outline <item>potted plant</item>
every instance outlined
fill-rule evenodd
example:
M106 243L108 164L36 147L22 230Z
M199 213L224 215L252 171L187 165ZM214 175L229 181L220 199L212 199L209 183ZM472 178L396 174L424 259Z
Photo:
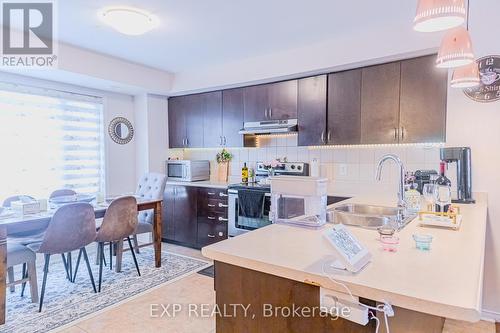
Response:
M216 160L218 164L217 176L217 180L221 182L227 182L228 180L229 167L229 163L232 159L233 155L224 148L216 155Z

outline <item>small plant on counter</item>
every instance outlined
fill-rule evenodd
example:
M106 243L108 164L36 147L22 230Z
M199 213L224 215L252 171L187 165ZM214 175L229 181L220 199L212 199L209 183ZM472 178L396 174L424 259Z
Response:
M222 163L227 163L231 161L233 157L234 156L230 153L224 148L221 152L217 153L216 157L217 163L221 164Z

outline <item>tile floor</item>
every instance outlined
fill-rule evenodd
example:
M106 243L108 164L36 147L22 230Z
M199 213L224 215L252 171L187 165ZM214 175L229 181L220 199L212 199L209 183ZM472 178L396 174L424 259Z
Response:
M58 332L67 333L116 333L120 332L135 333L163 332L176 333L215 333L215 322L214 318L189 317L186 304L190 303L199 304L214 304L215 298L215 293L213 289L213 279L198 274L194 274L166 285L117 306L108 309L89 318L77 322L71 326L58 330ZM495 333L495 324L483 321L473 324L465 323L453 320L447 320L444 328L443 333ZM161 305L152 312L157 315L151 317L151 304L157 304L169 305L167 304L182 304L183 309L175 318L158 316L162 311ZM164 243L167 250L184 255L206 259L202 256L200 251ZM171 307L168 312L173 313ZM201 314L201 309L196 310Z

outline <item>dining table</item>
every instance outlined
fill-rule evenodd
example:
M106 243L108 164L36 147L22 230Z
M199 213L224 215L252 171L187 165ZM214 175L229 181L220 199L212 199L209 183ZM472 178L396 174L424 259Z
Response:
M7 241L9 234L39 230L47 227L52 217L56 210L56 206L40 213L25 215L17 214L13 212L10 214L4 212L0 217L0 325L5 323L6 313L6 284L7 262ZM138 211L152 210L154 214L153 219L153 236L155 259L154 261L155 267L161 267L161 257L162 213L162 200L145 200L137 197L137 205ZM109 206L109 202L99 203L101 204L94 203L93 206L96 219L103 218L107 209Z

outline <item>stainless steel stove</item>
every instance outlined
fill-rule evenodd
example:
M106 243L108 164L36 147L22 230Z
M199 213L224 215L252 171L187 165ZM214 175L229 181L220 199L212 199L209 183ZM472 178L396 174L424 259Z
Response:
M265 179L268 178L270 173L261 161L256 166L255 174L256 182L252 183L243 183L228 185L229 204L228 213L229 214L228 229L229 236L236 236L240 234L266 226L272 223L269 218L270 207L271 203L271 190L270 185L265 183ZM283 162L274 169L274 175L305 176L309 176L309 164L300 162ZM259 202L261 206L261 213L250 216L241 210L240 200L250 200ZM250 203L246 202L242 205L247 205Z

